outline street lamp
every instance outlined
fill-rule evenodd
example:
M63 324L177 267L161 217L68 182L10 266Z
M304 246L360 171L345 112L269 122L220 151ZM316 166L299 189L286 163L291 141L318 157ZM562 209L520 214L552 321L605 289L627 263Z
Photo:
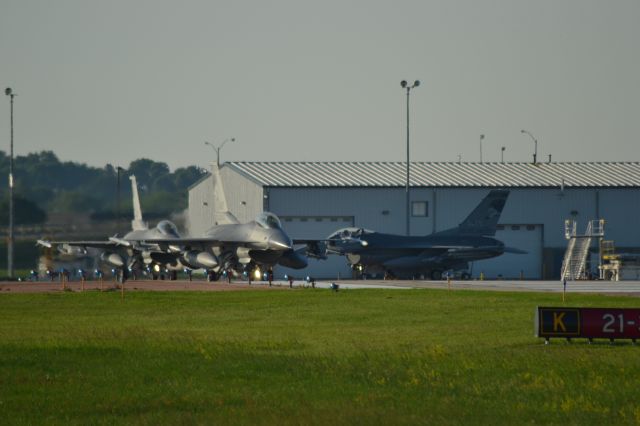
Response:
M534 145L533 164L535 165L537 161L537 140L531 133L526 130L522 129L524 130L521 130L521 133L526 134L534 141Z
M504 164L504 152L506 149L506 147L502 146L501 149L501 163Z
M410 194L409 190L410 180L410 157L409 142L410 138L409 125L409 106L410 90L419 86L421 81L417 80L414 81L413 85L409 86L408 82L405 80L401 80L401 87L406 89L406 151L407 155L406 168L406 235L409 236L410 234Z
M204 144L210 146L215 150L216 154L216 158L218 169L220 166L220 160L219 162L220 155L220 151L225 144L230 141L233 142L235 141L235 138L227 138L218 146L216 146L209 142L205 141Z
M480 136L480 154L480 161L481 165L483 163L482 150L482 142L486 135L482 134Z
M14 185L13 170L14 156L13 152L14 140L13 111L14 98L16 95L9 87L5 89L5 95L10 96L10 154L9 177L9 225L8 248L8 254L7 275L9 279L13 278L14 272L14 267L13 263L14 257L14 214L13 191Z

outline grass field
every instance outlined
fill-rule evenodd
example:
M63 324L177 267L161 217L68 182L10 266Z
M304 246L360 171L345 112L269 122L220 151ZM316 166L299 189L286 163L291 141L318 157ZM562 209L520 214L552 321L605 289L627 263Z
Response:
M533 337L533 316L536 305L562 305L558 294L545 294L428 290L347 290L335 293L322 289L206 293L130 292L122 302L119 293L0 294L0 424L394 424L519 424L523 423L640 424L640 348L626 343L619 344L553 341L550 346ZM568 305L638 307L639 298L571 295Z

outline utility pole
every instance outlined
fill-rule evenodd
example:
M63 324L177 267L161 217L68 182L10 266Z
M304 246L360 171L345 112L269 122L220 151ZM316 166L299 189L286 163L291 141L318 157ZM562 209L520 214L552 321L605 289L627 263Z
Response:
M9 279L12 279L14 275L14 199L14 179L13 175L14 159L14 115L13 111L14 99L16 95L11 88L5 88L5 95L10 96L10 154L9 177L9 224L8 247L8 252L7 275Z

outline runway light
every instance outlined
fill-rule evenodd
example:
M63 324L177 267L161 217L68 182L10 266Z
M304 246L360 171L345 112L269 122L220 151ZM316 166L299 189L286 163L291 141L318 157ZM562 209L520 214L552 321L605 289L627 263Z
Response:
M256 268L255 272L254 270L254 275L255 279L260 279L262 275L260 269L258 268Z
M153 268L155 272L160 272L160 265L156 264L155 264Z

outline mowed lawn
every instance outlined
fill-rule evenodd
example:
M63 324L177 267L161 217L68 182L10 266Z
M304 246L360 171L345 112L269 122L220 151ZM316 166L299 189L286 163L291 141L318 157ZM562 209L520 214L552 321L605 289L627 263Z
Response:
M589 346L584 340L569 344L557 339L549 345L532 336L535 306L563 306L559 294L424 290L298 290L203 293L159 292L130 292L122 302L119 293L0 294L0 424L473 424L567 423L582 424L634 424L640 422L640 348L627 342L611 345L605 340ZM571 294L565 306L604 306L639 307L640 298Z

